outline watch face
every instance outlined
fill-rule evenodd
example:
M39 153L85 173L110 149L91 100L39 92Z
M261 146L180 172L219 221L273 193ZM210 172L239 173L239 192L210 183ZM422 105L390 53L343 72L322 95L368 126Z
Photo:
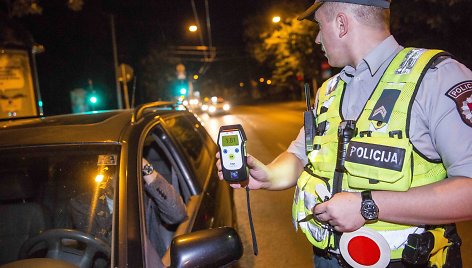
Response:
M365 200L362 202L361 211L361 215L367 220L376 220L378 217L378 211L379 211L377 206L373 200Z
M142 171L143 175L150 175L153 171L154 170L152 165L148 164L147 164L143 167Z

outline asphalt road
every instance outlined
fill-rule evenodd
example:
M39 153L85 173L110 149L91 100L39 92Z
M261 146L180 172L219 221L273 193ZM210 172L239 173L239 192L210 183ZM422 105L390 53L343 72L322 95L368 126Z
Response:
M291 221L291 206L293 198L293 188L282 191L250 191L251 206L259 250L258 256L254 256L252 249L251 234L249 228L246 201L246 192L242 190L235 190L235 201L238 214L239 233L244 241L244 254L239 263L239 267L313 267L311 245L306 239L303 233L294 231ZM290 102L286 103L235 107L230 115L211 117L205 114L200 115L205 126L212 136L216 140L218 130L221 125L236 124L243 124L248 140L247 148L249 153L253 155L263 162L268 163L285 150L298 133L302 125L303 120L304 102ZM460 234L463 241L462 254L464 267L472 267L472 221L458 224Z

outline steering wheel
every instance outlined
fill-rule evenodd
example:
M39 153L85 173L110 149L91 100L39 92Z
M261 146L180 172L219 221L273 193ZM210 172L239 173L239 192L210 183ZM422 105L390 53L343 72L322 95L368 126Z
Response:
M22 259L28 258L31 253L30 251L34 249L40 243L46 244L47 252L47 258L59 259L67 261L73 261L75 265L79 265L79 267L84 268L91 267L94 257L98 253L102 253L109 259L111 255L110 252L110 246L103 241L91 235L72 229L50 229L40 234L25 241L19 251L19 258ZM64 249L62 241L64 239L68 239L83 243L86 245L83 254L79 254L78 250L70 249Z

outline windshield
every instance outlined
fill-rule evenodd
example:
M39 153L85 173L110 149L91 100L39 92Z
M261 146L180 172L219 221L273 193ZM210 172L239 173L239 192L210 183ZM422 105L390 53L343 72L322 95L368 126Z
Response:
M22 253L39 257L43 257L47 252L47 246L35 245L26 245L25 241L33 239L47 230L57 230L62 234L68 233L75 234L65 229L87 233L101 240L100 244L109 248L112 232L111 214L113 213L113 199L116 180L119 168L119 145L81 145L63 146L46 146L27 148L13 148L0 151L0 265L6 263L17 260ZM70 259L75 254L69 254L74 250L79 251L86 247L77 241L73 243L65 239L60 240L63 245L71 248L68 252ZM101 257L104 265L109 262L109 257Z

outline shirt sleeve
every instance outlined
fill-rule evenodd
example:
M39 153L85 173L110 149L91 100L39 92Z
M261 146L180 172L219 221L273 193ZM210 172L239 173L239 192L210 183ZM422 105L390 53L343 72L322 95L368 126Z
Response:
M416 112L416 117L412 116L412 131L417 130L416 144L412 137L413 143L421 153L432 159L441 159L445 166L449 177L454 176L461 176L472 177L472 123L468 123L462 118L471 112L472 105L468 105L461 100L455 100L448 95L449 92L459 85L468 81L472 82L472 72L465 66L453 59L446 59L427 72L419 89L413 108ZM472 89L467 93L472 103ZM421 132L421 125L426 127L427 131ZM433 145L429 147L428 142Z
M287 152L294 154L295 156L301 160L304 166L308 163L308 158L306 154L305 141L305 136L304 127L302 127L299 132L295 140L292 141L287 150ZM320 90L318 89L315 96L315 108L313 112L317 111L317 107L319 95Z
M305 151L305 135L304 128L302 127L299 132L295 140L292 141L287 150L287 152L294 154L297 157L303 162L303 165L306 165L308 163L308 159L306 154Z
M155 212L159 214L160 218L167 224L176 224L182 222L186 217L186 208L183 202L182 198L175 190L172 185L168 183L166 179L164 178L158 173L157 179L150 184L145 184L145 190L149 196L156 204L155 208Z

